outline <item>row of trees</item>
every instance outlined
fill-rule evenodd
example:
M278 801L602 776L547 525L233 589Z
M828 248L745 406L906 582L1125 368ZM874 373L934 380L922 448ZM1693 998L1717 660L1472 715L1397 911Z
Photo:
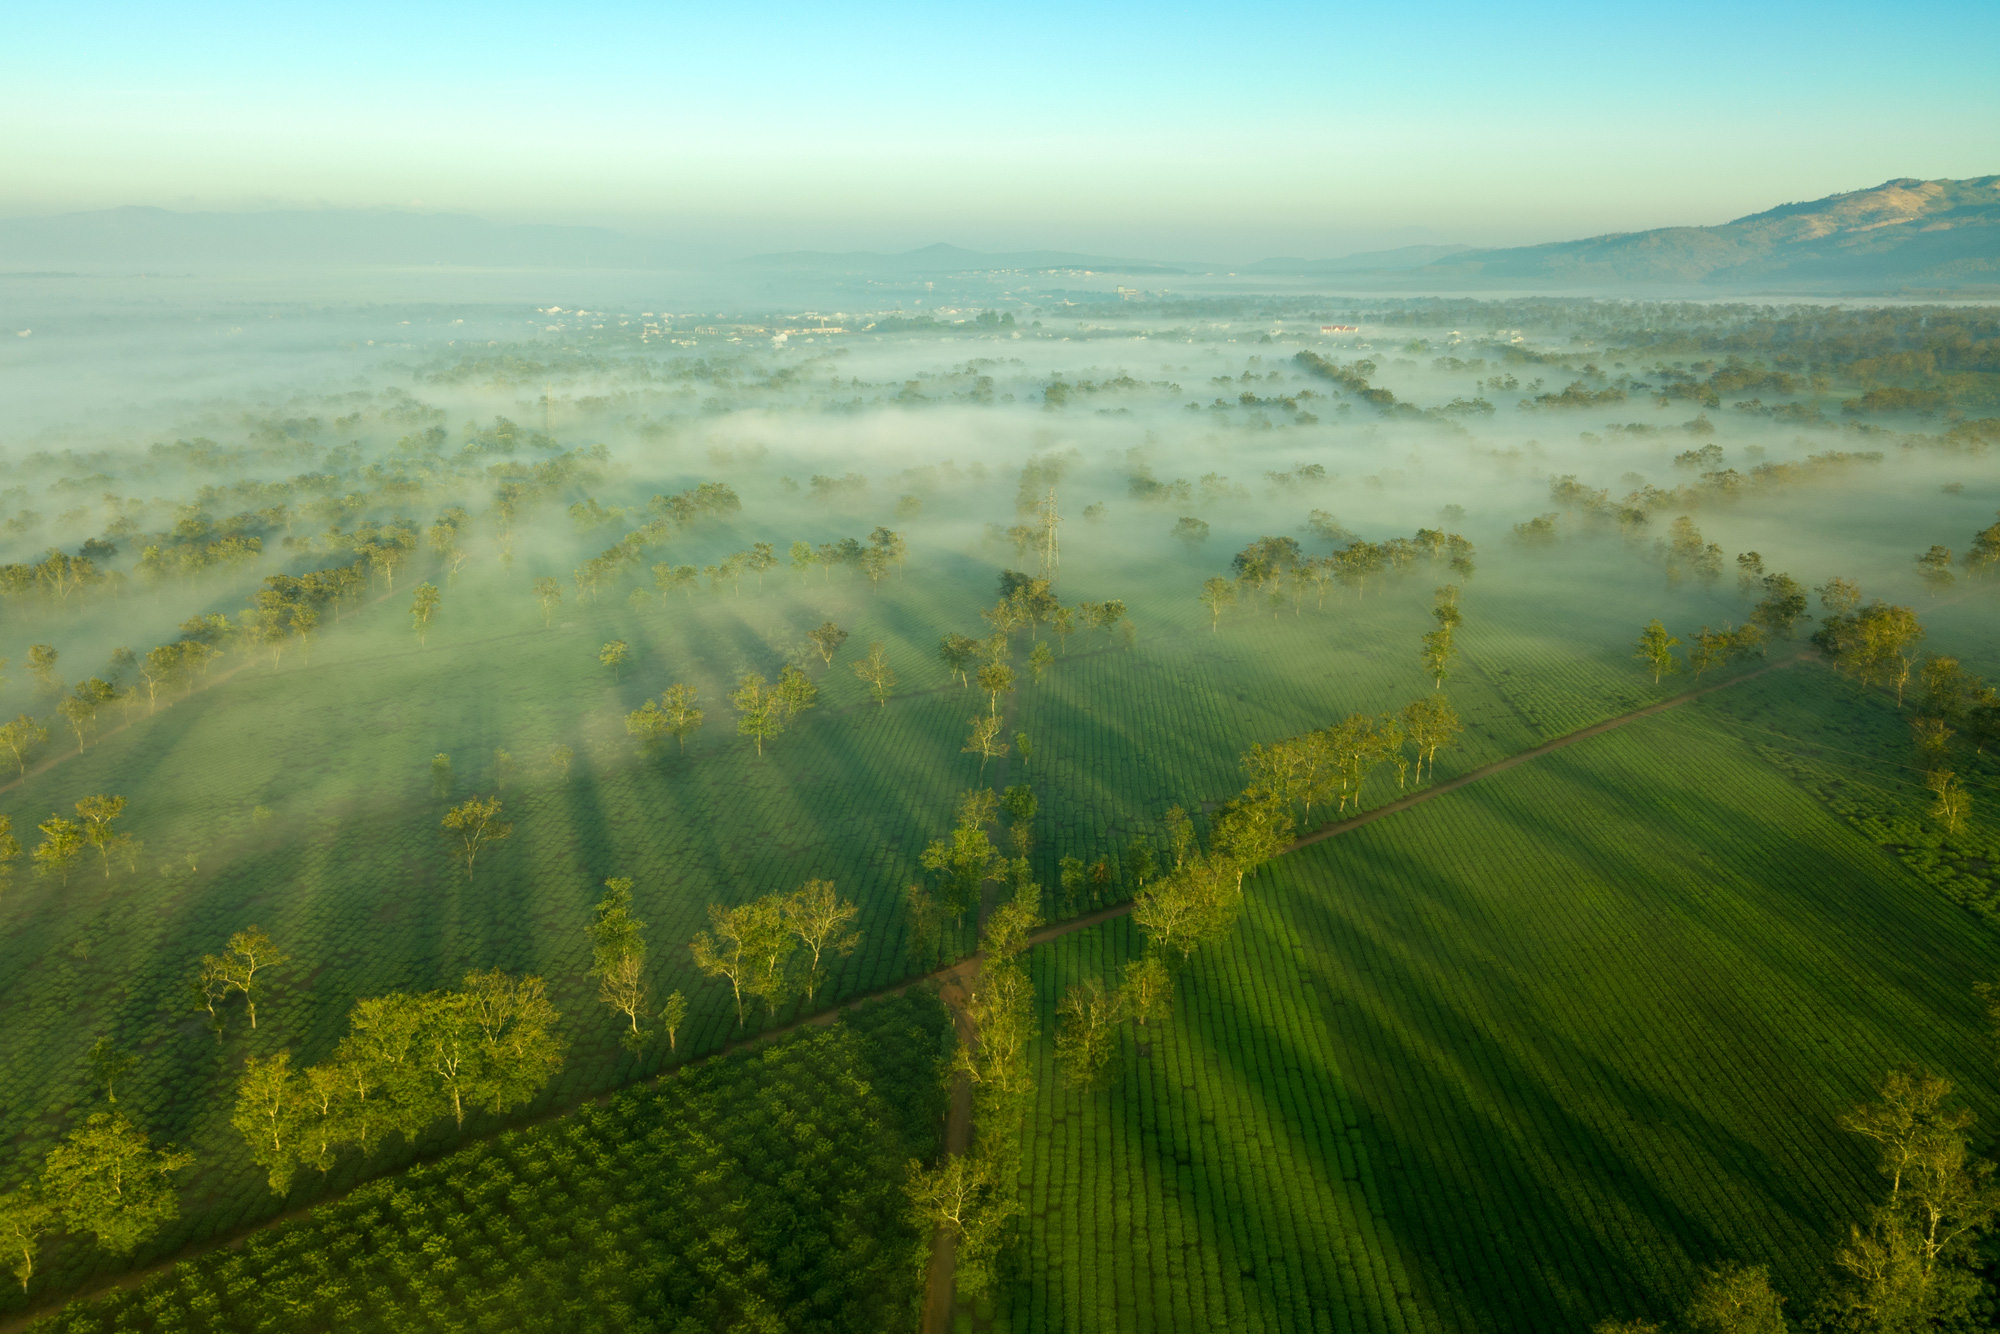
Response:
M704 974L730 983L740 1026L744 1021L745 995L765 1003L768 1015L801 992L811 1002L821 981L824 963L852 953L860 944L862 934L851 925L859 915L859 905L839 897L832 882L814 878L792 894L774 894L731 907L712 903L708 910L710 929L698 933L689 946L694 962ZM636 1032L636 1011L613 1006L633 1015ZM600 977L604 957L600 943Z
M1454 743L1464 726L1449 701L1437 693L1412 702L1397 713L1374 716L1354 712L1336 724L1267 745L1254 744L1241 760L1254 790L1269 794L1289 808L1299 805L1308 821L1314 806L1335 803L1343 815L1351 802L1359 809L1368 776L1385 763L1395 766L1400 791L1412 778L1421 784L1427 764L1434 770L1435 752Z
M98 853L105 878L109 879L118 864L129 870L135 864L140 845L130 834L115 827L127 804L123 796L97 794L74 802L75 819L54 812L36 826L42 837L30 858L37 876L57 880L66 888L78 861L88 852ZM11 817L0 816L0 891L8 887L23 847L12 828Z
M1199 596L1212 615L1212 630L1219 628L1220 616L1236 602L1261 598L1274 616L1289 602L1296 615L1306 595L1313 593L1320 607L1329 586L1353 587L1364 598L1368 579L1378 574L1400 574L1412 569L1421 558L1434 565L1441 560L1462 577L1469 577L1475 569L1472 544L1461 536L1436 529L1420 529L1414 538L1393 538L1381 543L1364 542L1341 528L1331 514L1315 510L1309 520L1308 530L1328 541L1345 542L1331 556L1315 559L1307 556L1297 540L1288 536L1266 536L1256 539L1233 557L1234 578L1214 576L1204 582Z
M1931 816L1951 835L1962 833L1971 811L1971 797L1957 775L1953 741L1970 742L1979 754L1991 746L2000 746L2000 693L1963 668L1955 658L1928 654L1918 672L1920 692L1912 724L1916 752L1926 788L1934 795Z

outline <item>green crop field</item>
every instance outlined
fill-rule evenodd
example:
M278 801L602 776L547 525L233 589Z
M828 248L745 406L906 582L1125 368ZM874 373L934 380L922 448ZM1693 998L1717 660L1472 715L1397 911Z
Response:
M1807 1293L1834 1242L1876 1195L1869 1152L1835 1122L1889 1066L1911 1061L1948 1074L1988 1118L2000 1107L1991 1043L1971 984L2000 977L2000 938L1795 785L1733 711L1823 712L1829 674L1799 669L1609 733L1277 861L1252 879L1248 915L1226 947L1183 970L1172 1021L1126 1032L1118 1075L1107 1093L1066 1090L1049 1054L1056 996L1080 977L1113 974L1141 943L1128 921L1110 922L1043 947L1033 959L1044 1037L1020 1178L1024 1244L998 1304L996 1326L1016 1330L1582 1330L1600 1317L1674 1311L1700 1265L1727 1258L1770 1263L1780 1292Z
M734 902L831 878L862 905L860 952L838 962L822 1004L891 984L971 948L970 923L940 955L908 949L901 890L921 875L916 853L948 825L953 802L979 775L975 758L959 753L978 693L959 689L935 659L935 639L947 629L979 629L975 610L991 597L992 566L947 554L875 589L854 576L771 574L763 593L697 594L635 610L609 594L544 628L523 586L472 571L447 592L446 617L419 652L395 601L348 613L303 661L294 649L276 665L246 646L224 660L214 683L149 714L143 708L0 797L20 828L80 797L106 790L128 797L140 868L109 880L84 864L65 887L31 882L0 900L0 964L16 982L0 1002L0 1132L30 1155L45 1150L91 1094L83 1060L91 1041L104 1034L140 1057L122 1099L160 1138L197 1154L179 1221L159 1236L155 1252L216 1235L280 1210L228 1124L229 1098L244 1055L290 1049L301 1063L327 1052L359 996L453 985L468 970L498 966L547 978L560 1011L567 1054L562 1072L524 1115L615 1087L668 1059L660 1042L640 1054L620 1048L616 1018L595 1004L583 931L602 881L627 874L658 959L655 992L682 989L695 1001L682 1055L713 1051L737 1032L727 993L694 973L684 947L712 902ZM1427 623L1423 574L1273 616L1238 610L1218 634L1191 594L1203 570L1152 580L1083 541L1075 597L1128 592L1139 635L1130 649L1099 633L1077 633L1041 685L1022 676L1010 729L1037 743L1030 763L1007 759L1008 782L1031 781L1041 796L1037 874L1054 885L1056 860L1115 854L1132 840L1156 837L1166 806L1223 799L1242 783L1237 757L1250 737L1276 737L1323 724L1349 711L1393 709L1427 687L1410 647ZM1448 777L1532 745L1543 736L1485 682L1495 672L1617 682L1618 700L1659 698L1677 686L1612 674L1623 645L1538 627L1496 591L1494 607L1525 622L1474 657L1449 692L1469 726L1439 774ZM821 671L822 702L759 760L721 700L735 674L748 665L774 674L776 649L831 616L853 636L832 669ZM196 959L255 922L297 960L277 977L253 1035L240 1020L219 1041L188 1006ZM483 862L471 884L452 863L436 824L443 808L466 795L498 791L517 832ZM684 751L638 752L623 730L623 714L674 680L700 688L710 718ZM887 643L901 681L885 708L846 669L865 642ZM302 1178L290 1201L338 1189L409 1156L391 1144L365 1164L350 1156L322 1183ZM111 1263L87 1247L54 1255L36 1282L60 1289ZM616 683L594 660L603 640L629 640L636 661ZM1477 626L1491 586L1509 579L1505 558L1465 594ZM432 796L430 758L452 756L451 796ZM1607 636L1620 631L1615 590L1598 589ZM1377 774L1371 804L1396 796L1393 775ZM505 749L514 770L497 789L493 752ZM1593 695L1574 716L1599 717L1612 707ZM566 775L546 757L555 745L574 757ZM441 1127L417 1146L426 1153L448 1142ZM1080 911L1129 892L1101 889Z
M845 1012L833 1029L810 1027L535 1128L511 1132L361 1189L302 1218L259 1233L245 1248L220 1250L37 1325L49 1334L152 1334L165 1330L528 1331L754 1328L880 1334L914 1327L922 1239L908 1221L898 1178L906 1159L936 1154L944 1115L943 1073L951 1042L949 1014L929 991Z
M1434 308L1399 334L1323 336L1305 297L1078 310L1069 298L959 328L898 314L835 345L549 309L300 317L349 341L274 389L254 358L217 377L213 398L55 415L0 492L0 726L52 732L24 773L0 762L0 1232L28 1218L34 1271L0 1287L0 1323L192 1251L196 1257L50 1327L137 1330L903 1328L988 1276L970 1228L923 1277L946 1101L947 1011L891 990L948 968L959 1058L976 1072L990 1050L976 1013L1032 928L1029 898L1048 922L1156 895L1178 834L1199 854L1178 882L1257 859L1245 752L1447 700L1464 726L1425 779L1449 781L1698 687L1725 688L1273 861L1249 879L1249 910L1182 971L1172 1018L1119 1021L1117 1074L1106 1092L1067 1088L1057 1070L1058 1006L1070 984L1123 977L1142 933L1122 919L1027 949L1040 1033L1019 1157L1000 1168L1026 1213L1007 1226L995 1284L959 1322L1021 1331L1582 1329L1603 1316L1673 1316L1703 1264L1766 1261L1797 1312L1827 1290L1832 1247L1880 1196L1863 1146L1835 1122L1901 1061L1933 1066L1997 1112L1991 1049L1972 984L2000 977L2000 792L1989 736L1965 709L1919 762L1909 708L1801 656L1820 615L1908 602L1929 638L1898 641L1915 671L1925 648L2000 667L1988 568L2000 554L1979 423L1822 409L1825 375L1751 373L1734 344L1769 313L1583 304ZM188 1155L134 1247L58 1197L60 1159L103 1112ZM472 973L545 981L559 1056L458 1101ZM1697 631L1741 627L1794 578L1808 612L1761 647L1653 681L1634 641L1658 617L1686 663ZM1321 739L1374 766L1344 809L1320 795L1298 832L1410 795L1409 744L1366 726ZM965 885L931 868L971 789L1028 786ZM740 1021L734 993L689 945L735 907L775 952ZM203 957L260 926L289 959L260 973L255 1029L240 994L204 1012ZM818 695L758 752L729 702L744 675L804 671ZM808 881L853 903L858 943L831 945L807 992L795 941ZM987 651L1011 666L1014 688L995 701L948 672L944 636L1037 616ZM57 819L101 793L132 840L67 869ZM674 687L693 687L703 725L652 747L627 718ZM510 833L464 865L446 813L492 797ZM427 1028L399 1050L359 1002L402 994ZM1725 385L1757 385L1792 411L1781 431L1759 401L1695 416ZM952 1125L984 1172L986 1080ZM1128 617L1055 634L1046 598ZM729 1047L873 997L832 1028ZM884 703L856 675L878 644L897 678ZM1947 763L1972 803L1948 830L1936 786ZM606 940L645 990L627 1023ZM968 731L998 713L1006 755L968 749ZM187 668L146 699L149 649ZM925 899L956 888L974 911L933 922ZM1426 635L1446 634L1445 681L1425 667ZM846 634L828 662L808 636L831 620ZM280 1054L298 1082L257 1101Z

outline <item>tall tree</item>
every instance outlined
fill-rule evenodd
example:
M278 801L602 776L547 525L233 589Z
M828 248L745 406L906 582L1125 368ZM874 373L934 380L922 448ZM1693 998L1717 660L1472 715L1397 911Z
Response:
M52 815L37 826L44 837L32 855L39 875L58 878L65 887L71 868L85 846L82 826L76 822L57 815Z
M42 1237L55 1228L58 1221L58 1211L34 1184L30 1184L0 1195L0 1252L19 1257L12 1269L26 1294L32 1279Z
M24 713L0 727L0 746L4 746L14 759L21 775L25 777L27 760L49 739L48 729Z
M878 704L884 706L896 683L896 675L887 658L886 647L881 641L870 643L868 657L852 665L856 676L868 685Z
M640 1032L638 1013L649 1004L644 976L645 948L643 933L645 924L634 917L631 877L617 877L605 880L606 896L597 904L595 918L587 928L593 951L593 965L589 973L599 981L599 999L616 1011L629 1017L629 1035L635 1040Z
M178 1214L178 1200L168 1178L193 1163L193 1155L170 1148L153 1149L147 1136L120 1113L94 1113L47 1155L41 1181L44 1198L60 1201L62 1216L67 1230L91 1234L100 1246L116 1255L127 1255Z
M562 599L562 587L554 577L544 576L533 580L533 592L544 617L545 628L551 624L553 616L560 606Z
M420 648L427 647L427 635L441 605L441 594L435 585L427 581L416 587L410 612L413 626L420 639Z
M266 932L254 924L231 935L222 956L205 956L203 963L205 968L219 979L224 992L235 991L243 994L253 1029L257 1027L256 1006L260 985L258 973L281 966L290 961L291 956L279 949Z
M452 835L457 845L457 855L462 856L466 866L469 880L473 877L476 858L491 846L508 838L514 830L512 824L498 820L503 805L498 796L482 798L475 796L447 811L441 822L441 827Z
M1001 737L1004 722L994 713L982 717L976 716L969 721L972 730L961 752L977 754L981 757L980 779L983 783L983 774L986 763L1008 754L1008 745Z
M598 657L600 664L612 670L615 682L620 679L622 667L630 655L629 646L626 641L615 640L607 642L601 647Z
M131 836L115 831L111 826L122 814L126 805L125 797L99 794L81 799L74 804L80 818L83 839L92 848L100 853L105 878L110 879L112 853L130 846Z
M294 1135L307 1108L297 1075L291 1068L289 1051L281 1051L269 1059L249 1058L239 1084L231 1123L244 1137L253 1161L266 1169L269 1188L275 1195L286 1195L299 1161Z
M1218 630L1220 618L1224 610L1237 600L1238 585L1232 580L1219 576L1213 576L1204 581L1200 594L1201 604L1212 613L1212 632Z
M1646 626L1638 641L1634 656L1646 664L1653 674L1654 684L1658 684L1663 676L1676 673L1681 665L1671 650L1681 642L1668 633L1657 617Z
M1109 989L1097 977L1087 977L1066 987L1058 1006L1058 1028L1055 1044L1056 1058L1067 1086L1088 1090L1101 1087L1115 1052L1116 1027L1122 1016L1119 994Z
M677 1031L685 1022L688 1011L688 1004L683 994L677 990L670 994L658 1017L670 1042L670 1051L677 1051Z
M730 983L740 1028L744 1022L743 993L756 964L753 952L756 945L757 923L754 903L727 908L712 903L707 908L712 930L698 932L689 945L697 969L709 976L725 979Z
M134 1067L136 1060L131 1053L120 1050L108 1036L99 1036L88 1051L85 1059L93 1084L104 1085L107 1101L113 1105L117 1102L115 1090L117 1085Z
M963 686L968 686L967 674L972 665L978 660L980 642L967 636L953 633L945 635L940 642L939 656L951 674L957 676Z
M982 666L977 675L981 688L989 694L989 711L996 715L998 694L1012 692L1014 688L1014 670L1007 662L991 661Z
M832 881L812 879L782 902L783 924L811 954L805 985L808 1002L815 997L822 957L827 954L850 955L858 946L862 936L849 926L860 914L859 904L838 898Z
M833 657L849 636L848 632L832 621L827 621L807 634L807 638L829 667Z

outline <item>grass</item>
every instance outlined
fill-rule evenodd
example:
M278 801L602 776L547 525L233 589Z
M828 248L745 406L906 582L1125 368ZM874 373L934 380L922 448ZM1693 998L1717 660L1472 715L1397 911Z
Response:
M1026 1129L1023 1248L994 1325L1020 1331L1147 1329L1582 1330L1603 1316L1672 1315L1699 1265L1727 1257L1771 1264L1780 1291L1808 1300L1835 1241L1880 1191L1868 1152L1835 1121L1891 1064L1914 1061L1949 1075L1989 1120L2000 1098L1973 982L2000 974L2000 939L1793 784L1713 705L1705 703L1633 724L1284 859L1252 879L1249 913L1228 945L1182 972L1174 1020L1127 1048L1111 1091L1087 1095L1061 1088L1049 1041L1061 988L1086 974L1110 975L1140 944L1129 923L1106 924L1038 949L1033 963L1042 1005L1039 1100ZM1826 690L1825 678L1801 671L1755 683L1763 695Z

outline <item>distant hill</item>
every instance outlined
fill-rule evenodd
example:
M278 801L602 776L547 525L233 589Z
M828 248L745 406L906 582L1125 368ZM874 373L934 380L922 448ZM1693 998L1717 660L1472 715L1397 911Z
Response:
M1566 287L1660 285L1865 291L1912 287L1954 287L2000 285L2000 175L1964 180L1895 179L1873 188L1779 207L1713 227L1675 227L1518 248L1470 251L1427 265L1408 276L1440 283L1499 280Z
M1109 275L1237 275L1328 279L1347 289L1466 290L1500 287L1615 291L1728 290L1851 293L2000 287L2000 175L1965 180L1894 180L1869 189L1779 207L1713 227L1675 227L1500 250L1424 244L1324 259L1272 258L1245 265L1176 262L1051 250L989 254L942 243L900 253L793 251L716 264L714 257L596 227L497 223L463 214L383 210L283 210L244 213L190 212L138 206L46 217L0 219L0 271L60 268L268 268L446 266L477 268L640 270L687 268L787 283L806 276L916 279L993 270L1088 270Z
M1357 253L1333 259L1312 261L1287 257L1265 259L1239 268L1236 272L1293 276L1312 276L1369 272L1394 272L1423 267L1471 251L1472 247L1461 245L1413 245L1394 249Z
M1191 267L1154 261L1048 250L990 254L941 243L902 253L796 251L753 256L738 262L743 267L797 271L862 273L887 276L913 276L993 270L1089 270L1095 272L1147 274L1177 274L1189 272Z
M0 220L0 268L30 268L53 264L139 266L394 266L425 265L552 268L652 268L663 262L653 246L604 228L532 224L497 224L471 215L390 210L288 210L257 212L183 212L131 205L108 210Z

